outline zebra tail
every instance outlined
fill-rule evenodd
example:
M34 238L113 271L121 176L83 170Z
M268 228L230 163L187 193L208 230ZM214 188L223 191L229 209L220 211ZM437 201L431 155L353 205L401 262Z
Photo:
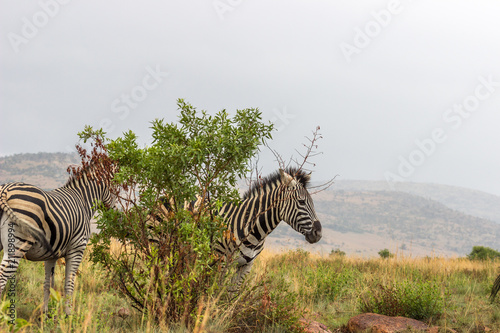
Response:
M10 221L17 226L22 234L28 235L32 237L42 245L52 256L56 256L55 252L53 251L52 247L46 238L44 233L38 228L34 226L25 220L17 216L17 215L8 204L6 200L6 192L2 192L0 199L0 217L5 213L6 213Z
M500 274L496 279L493 285L493 286L490 297L491 301L492 303L497 294L500 290Z

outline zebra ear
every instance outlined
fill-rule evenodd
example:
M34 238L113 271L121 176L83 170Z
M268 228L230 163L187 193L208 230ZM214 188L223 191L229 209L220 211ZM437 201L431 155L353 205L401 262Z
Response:
M288 185L288 187L292 188L296 186L297 185L297 181L294 178L294 177L285 172L283 169L280 169L281 182L284 184Z

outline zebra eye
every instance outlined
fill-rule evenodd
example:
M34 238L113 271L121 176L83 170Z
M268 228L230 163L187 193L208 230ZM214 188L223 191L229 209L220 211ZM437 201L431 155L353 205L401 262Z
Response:
M298 198L299 204L304 205L306 204L306 200L304 199L299 199Z

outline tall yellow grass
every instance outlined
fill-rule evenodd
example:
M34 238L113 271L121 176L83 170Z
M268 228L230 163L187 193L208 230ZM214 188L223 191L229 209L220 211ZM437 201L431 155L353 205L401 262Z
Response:
M499 262L487 261L473 261L463 258L451 258L432 257L418 258L400 255L388 259L376 258L364 258L353 256L332 256L310 253L304 261L297 261L294 252L280 252L264 250L258 258L245 284L254 287L266 279L266 287L272 290L274 281L280 276L288 283L290 292L299 293L305 282L305 278L300 274L304 267L313 271L320 265L330 265L339 272L343 270L352 270L357 272L347 290L332 301L313 301L299 298L300 303L304 308L304 317L323 322L332 330L339 329L345 325L348 319L358 313L357 305L360 295L378 284L411 279L417 274L422 278L436 281L442 285L446 304L443 314L440 318L434 318L431 324L446 328L451 328L459 332L480 332L482 327L487 327L492 332L500 332L500 301L491 303L487 296L494 280L499 273ZM109 285L105 270L89 261L88 252L80 267L73 299L73 315L67 318L63 314L62 302L52 299L50 304L52 318L40 317L40 310L43 299L43 263L23 261L18 272L18 293L16 301L18 316L31 322L32 326L20 331L31 332L154 332L162 331L185 332L181 327L160 325L133 309L121 295ZM217 332L226 328L231 317L237 306L226 304L223 308L219 307L218 299L205 299L200 304L196 325L193 329L197 332ZM64 262L59 262L56 269L56 291L63 295ZM120 251L119 245L114 245L113 251Z

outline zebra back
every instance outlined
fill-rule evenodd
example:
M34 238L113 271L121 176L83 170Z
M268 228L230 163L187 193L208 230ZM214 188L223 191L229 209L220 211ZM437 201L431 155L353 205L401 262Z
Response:
M93 169L83 170L81 174L73 174L64 186L51 191L45 191L35 186L22 183L15 183L7 184L2 187L2 192L0 203L2 210L7 213L9 218L18 227L17 232L33 237L43 249L47 249L51 257L59 257L75 246L86 246L90 233L90 220L95 211L94 203L98 200L103 201L105 205L110 206L113 202L113 196L107 183L97 177L93 177ZM46 260L47 255L40 253L36 255L37 260Z
M7 199L7 192L10 187L17 185L21 183L15 183L11 184L6 184L2 185L1 189L0 198L0 207L3 213L7 214L8 217L12 223L16 225L21 233L32 237L39 242L42 247L52 255L56 255L55 254L51 246L47 240L44 233L37 227L35 227L30 223L24 219L18 216L11 208L8 204Z

